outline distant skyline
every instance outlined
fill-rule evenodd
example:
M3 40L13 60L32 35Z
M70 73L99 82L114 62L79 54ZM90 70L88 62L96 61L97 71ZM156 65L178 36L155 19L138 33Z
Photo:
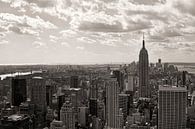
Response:
M97 64L103 64L119 62L123 63L135 61L138 61L140 51L142 44L142 34L145 33L145 40L150 62L157 62L158 58L162 58L162 62L194 62L195 52L195 0L0 0L0 64Z

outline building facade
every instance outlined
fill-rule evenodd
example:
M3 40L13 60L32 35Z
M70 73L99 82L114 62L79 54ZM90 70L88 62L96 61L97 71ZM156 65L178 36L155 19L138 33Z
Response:
M159 88L158 99L158 129L186 129L186 116L187 98L187 92L186 88L182 87L161 86L160 86Z
M112 128L119 129L120 127L120 123L121 125L119 117L119 100L118 96L119 92L119 86L117 80L114 78L112 78L107 82L106 87L106 104L107 108L106 106L107 114L107 124L108 128Z
M12 92L11 90L12 95L11 99L12 101L12 105L15 106L19 106L21 103L26 101L27 97L27 92L26 79L13 78L11 82L11 88Z
M64 125L65 125L67 129L75 129L75 111L73 107L72 108L72 104L68 101L66 101L63 105L60 111L60 121L62 121Z

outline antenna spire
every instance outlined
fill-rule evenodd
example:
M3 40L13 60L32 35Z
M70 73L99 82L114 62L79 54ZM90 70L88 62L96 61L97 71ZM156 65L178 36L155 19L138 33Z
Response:
M144 38L145 40L144 34L143 32L143 48L145 48L145 41Z
M143 41L145 37L144 36L144 32L143 35Z

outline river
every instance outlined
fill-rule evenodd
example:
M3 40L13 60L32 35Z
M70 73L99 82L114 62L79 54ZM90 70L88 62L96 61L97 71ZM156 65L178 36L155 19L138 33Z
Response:
M14 77L19 75L20 76L24 75L28 75L36 73L42 73L42 71L34 71L30 72L18 72L5 74L1 74L0 76L0 80L3 80L8 77Z

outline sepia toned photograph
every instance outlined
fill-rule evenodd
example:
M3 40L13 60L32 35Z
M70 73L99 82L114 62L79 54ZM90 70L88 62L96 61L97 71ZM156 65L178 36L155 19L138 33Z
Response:
M195 129L195 0L0 0L0 129Z

